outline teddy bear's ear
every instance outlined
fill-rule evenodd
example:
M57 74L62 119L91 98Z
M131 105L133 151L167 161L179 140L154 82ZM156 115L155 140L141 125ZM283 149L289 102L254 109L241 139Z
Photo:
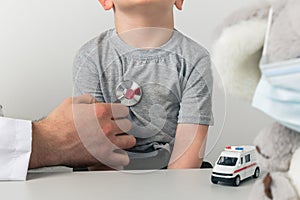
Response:
M213 46L212 56L212 60L217 69L220 74L227 91L233 95L251 101L260 78L261 74L259 67L259 62L261 58L264 41L267 25L267 20L256 20L243 21L235 25L226 28Z
M217 28L216 38L213 47L212 56L212 60L218 71L220 73L226 88L229 93L247 100L251 101L256 87L261 75L259 68L259 62L261 57L267 25L267 21L270 4L261 1L260 3L237 11L227 18L222 25Z

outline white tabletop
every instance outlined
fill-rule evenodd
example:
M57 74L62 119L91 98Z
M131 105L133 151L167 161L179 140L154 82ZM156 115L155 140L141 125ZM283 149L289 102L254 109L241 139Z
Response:
M163 170L144 173L112 172L89 172L67 173L33 173L28 175L28 181L24 182L0 182L0 199L15 200L91 200L97 199L102 200L177 200L184 200L203 199L207 200L214 199L246 199L255 180L251 179L244 182L238 187L234 187L227 185L213 185L210 181L211 170Z

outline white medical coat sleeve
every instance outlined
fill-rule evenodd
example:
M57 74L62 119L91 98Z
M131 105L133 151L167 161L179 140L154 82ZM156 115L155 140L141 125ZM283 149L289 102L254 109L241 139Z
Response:
M31 152L32 130L32 125L31 121L20 120L5 118L0 117L0 180L26 180L26 178L29 162Z

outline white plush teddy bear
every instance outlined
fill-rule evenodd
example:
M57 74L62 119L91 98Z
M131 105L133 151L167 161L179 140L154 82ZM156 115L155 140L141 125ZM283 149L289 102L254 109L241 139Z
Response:
M300 56L300 0L274 0L270 2L261 2L256 5L238 11L231 15L219 28L219 34L213 49L213 61L219 71L227 89L230 93L249 101L253 101L253 105L274 118L277 122L266 128L259 133L254 142L259 153L258 157L258 161L262 168L267 174L256 182L250 195L250 199L268 199L283 200L287 199L296 200L300 200L300 132L299 128L300 124L300 81L299 70L297 75L292 74L290 79L283 75L277 79L270 81L266 76L266 72L261 70L260 63L264 49L268 51L267 59L269 63L284 63L288 60L297 60ZM265 43L265 37L269 30L269 42ZM286 85L293 81L292 87ZM275 12L270 15L270 8ZM269 22L270 16L274 19ZM300 67L300 59L297 67ZM286 78L286 82L281 82Z

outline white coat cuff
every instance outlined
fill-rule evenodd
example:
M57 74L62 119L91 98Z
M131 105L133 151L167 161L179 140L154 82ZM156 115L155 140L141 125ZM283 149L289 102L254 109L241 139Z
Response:
M1 141L0 142L0 180L26 180L26 177L31 153L32 135L32 125L31 121L11 119L7 118L0 118L0 131L1 129L0 137Z

